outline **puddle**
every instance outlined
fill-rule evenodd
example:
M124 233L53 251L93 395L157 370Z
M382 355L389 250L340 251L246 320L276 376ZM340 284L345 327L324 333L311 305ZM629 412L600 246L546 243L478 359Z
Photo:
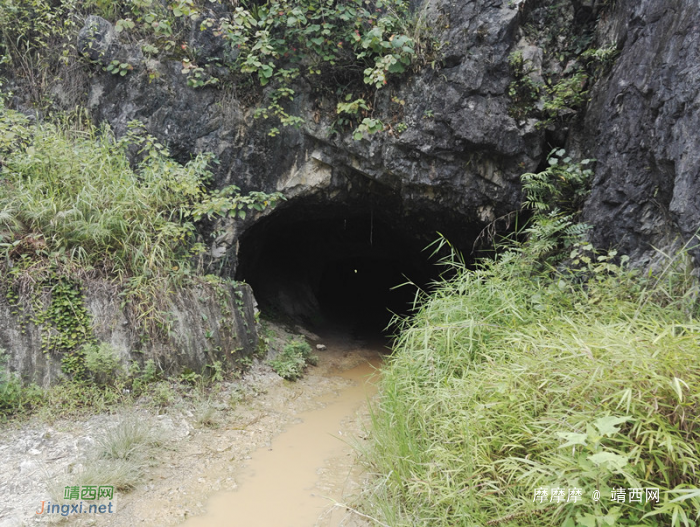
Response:
M353 441L343 431L342 421L352 416L364 401L376 392L376 368L381 362L377 359L346 371L339 375L355 382L353 386L343 389L336 395L325 396L319 400L327 404L324 408L299 414L302 422L293 425L273 440L270 446L255 451L248 463L239 474L237 490L214 495L207 503L205 515L191 518L181 525L188 527L225 526L248 527L312 527L321 523L325 527L337 527L344 515L331 510L335 500L342 500L343 480L348 476L347 472L333 474L334 483L324 485L324 491L318 490L319 472L328 460L350 455L351 447L344 441Z

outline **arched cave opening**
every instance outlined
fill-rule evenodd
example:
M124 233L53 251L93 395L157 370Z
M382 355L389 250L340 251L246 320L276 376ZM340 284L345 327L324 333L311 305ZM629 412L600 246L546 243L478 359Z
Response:
M348 199L325 201L313 197L286 202L276 210L247 229L239 239L236 278L250 283L263 314L296 320L317 329L325 327L342 327L356 335L369 336L384 333L394 314L405 315L411 311L417 288L426 288L444 271L444 267L437 265L441 255L432 255L426 248L442 234L457 248L466 254L470 254L472 242L483 225L470 225L468 221L447 211L439 212L434 202L426 200L425 205L407 207L395 198L379 199Z

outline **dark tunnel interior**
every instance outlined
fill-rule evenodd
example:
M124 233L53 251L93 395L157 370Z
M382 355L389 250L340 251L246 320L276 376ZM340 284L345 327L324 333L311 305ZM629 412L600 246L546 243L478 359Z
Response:
M433 256L425 247L438 238L438 232L452 232L454 237L462 239L463 249L474 235L460 222L430 214L405 214L394 208L374 208L359 204L355 206L334 204L298 203L289 204L253 225L240 237L236 278L250 283L263 314L290 318L317 329L324 327L343 327L359 337L391 333L387 326L394 315L409 315L418 287L425 289L444 269L436 264L440 255Z

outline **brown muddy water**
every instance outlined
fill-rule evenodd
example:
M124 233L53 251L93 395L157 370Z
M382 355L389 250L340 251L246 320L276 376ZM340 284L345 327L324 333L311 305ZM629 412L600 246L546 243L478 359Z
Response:
M317 399L326 406L299 414L301 422L294 424L273 440L270 446L258 449L238 477L238 487L236 491L222 492L212 497L206 505L206 515L191 518L182 525L186 527L240 526L251 527L311 527L315 525L340 526L346 516L342 507L336 506L342 498L343 480L351 476L346 469L340 472L326 471L326 477L335 480L320 487L319 474L330 460L349 455L350 443L357 439L343 434L343 421L354 414L363 403L376 392L380 359L378 355L339 375L352 381L354 385Z

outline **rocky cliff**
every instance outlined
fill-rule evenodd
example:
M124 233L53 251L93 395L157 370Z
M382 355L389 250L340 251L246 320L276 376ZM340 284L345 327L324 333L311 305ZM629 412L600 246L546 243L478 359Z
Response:
M665 250L691 239L700 227L700 55L700 9L696 1L627 1L617 2L609 17L599 26L598 39L615 44L622 50L610 74L595 86L583 127L576 136L585 151L598 161L591 195L586 205L585 219L594 226L593 239L602 246L618 246L641 264L653 255L652 246ZM696 262L700 261L700 252L694 250Z
M212 151L221 159L217 185L234 183L246 189L281 190L289 197L282 210L303 204L304 215L328 216L328 209L339 211L372 209L397 229L410 224L423 243L440 230L466 250L483 227L519 206L519 174L537 169L551 148L565 146L578 155L598 160L584 219L594 226L593 239L602 247L618 246L641 263L654 247L668 248L677 240L688 240L698 228L699 149L697 144L698 64L698 27L700 15L696 2L573 1L562 10L537 1L484 1L456 2L433 0L413 6L440 47L440 60L396 79L376 96L375 110L387 124L385 131L355 142L348 133L334 129L336 99L316 90L309 79L298 80L294 111L305 118L301 129L285 128L275 137L268 137L269 122L255 119L242 87L190 89L179 71L181 64L144 58L136 48L122 47L137 71L125 77L103 74L95 76L90 85L89 105L96 118L123 132L129 120L139 119L184 159L193 152ZM615 49L619 54L611 67L589 80L590 101L571 118L543 122L542 113L514 116L509 88L514 79L510 55L519 50L529 63L528 77L550 82L572 65L571 53L587 48ZM227 257L235 268L235 243L258 218L234 224L212 245L212 255ZM200 48L214 55L221 49L207 39ZM102 28L109 53L115 53L109 31ZM190 41L202 40L196 28Z
M136 70L125 77L97 74L90 86L89 105L97 120L108 122L120 133L133 118L142 121L150 131L164 140L173 152L184 158L198 151L213 151L221 161L216 185L237 184L245 190L283 191L288 199L283 208L295 208L298 201L345 209L352 200L386 213L386 220L399 228L407 218L412 223L431 223L423 230L429 242L437 229L458 237L463 248L485 224L516 208L519 202L518 177L524 171L535 169L543 157L544 135L530 122L519 124L508 113L510 101L506 93L510 82L508 61L521 15L516 2L478 2L456 3L437 1L421 7L426 27L438 27L435 38L442 43L442 63L424 67L418 72L396 79L376 96L375 111L388 123L385 131L355 142L348 131L335 132L336 100L332 95L316 92L311 79L301 78L295 84L294 113L305 118L302 128L285 127L277 137L269 137L270 123L253 117L254 106L247 103L246 85L224 88L189 88L180 72L181 63L148 60L126 46L122 51ZM227 247L255 221L248 221L233 228ZM223 248L213 247L214 254L224 255Z
M91 116L124 135L131 120L140 120L181 162L202 151L212 151L219 159L214 185L283 193L288 199L274 210L210 225L209 254L213 267L223 274L249 280L256 294L293 316L314 317L328 296L327 282L355 284L342 272L358 274L374 264L373 273L426 283L432 276L423 249L441 233L467 255L483 230L509 232L509 213L520 207L520 174L544 168L549 151L563 147L576 157L597 159L583 218L592 225L591 238L601 248L617 247L641 267L652 261L655 249L672 250L693 239L700 225L700 10L695 0L573 0L554 5L542 0L412 1L417 38L431 41L432 55L372 94L370 116L382 118L382 131L353 138L352 128L338 124L338 95L328 85L345 78L336 71L323 81L302 75L291 84L296 94L285 110L301 118L302 126L274 128L272 121L255 117L255 110L271 98L271 90L235 76L223 86L193 85L183 73L183 61L146 55L139 43L117 35L110 21L89 16L78 39L78 47L91 58L90 75L79 78ZM186 43L197 52L199 64L214 72L228 51L219 33L194 22ZM369 281L370 287L342 285L339 311L363 311L363 296L388 284ZM71 78L63 78L51 88L56 100L69 101ZM130 69L105 71L115 59ZM215 16L228 16L223 8Z
M213 287L205 284L183 288L170 296L163 310L169 324L162 335L145 339L132 315L125 310L119 288L105 281L93 281L85 292L84 303L96 341L106 343L122 364L136 363L142 368L147 360L152 360L160 373L172 374L184 371L202 372L206 367L239 368L257 351L258 342L252 292L247 285ZM46 345L57 333L57 327L49 321L37 322L36 306L9 303L3 296L0 300L0 320L4 321L0 335L0 349L9 352L8 363L10 370L40 385L47 386L65 377L61 359L66 356ZM52 294L45 291L44 296Z

